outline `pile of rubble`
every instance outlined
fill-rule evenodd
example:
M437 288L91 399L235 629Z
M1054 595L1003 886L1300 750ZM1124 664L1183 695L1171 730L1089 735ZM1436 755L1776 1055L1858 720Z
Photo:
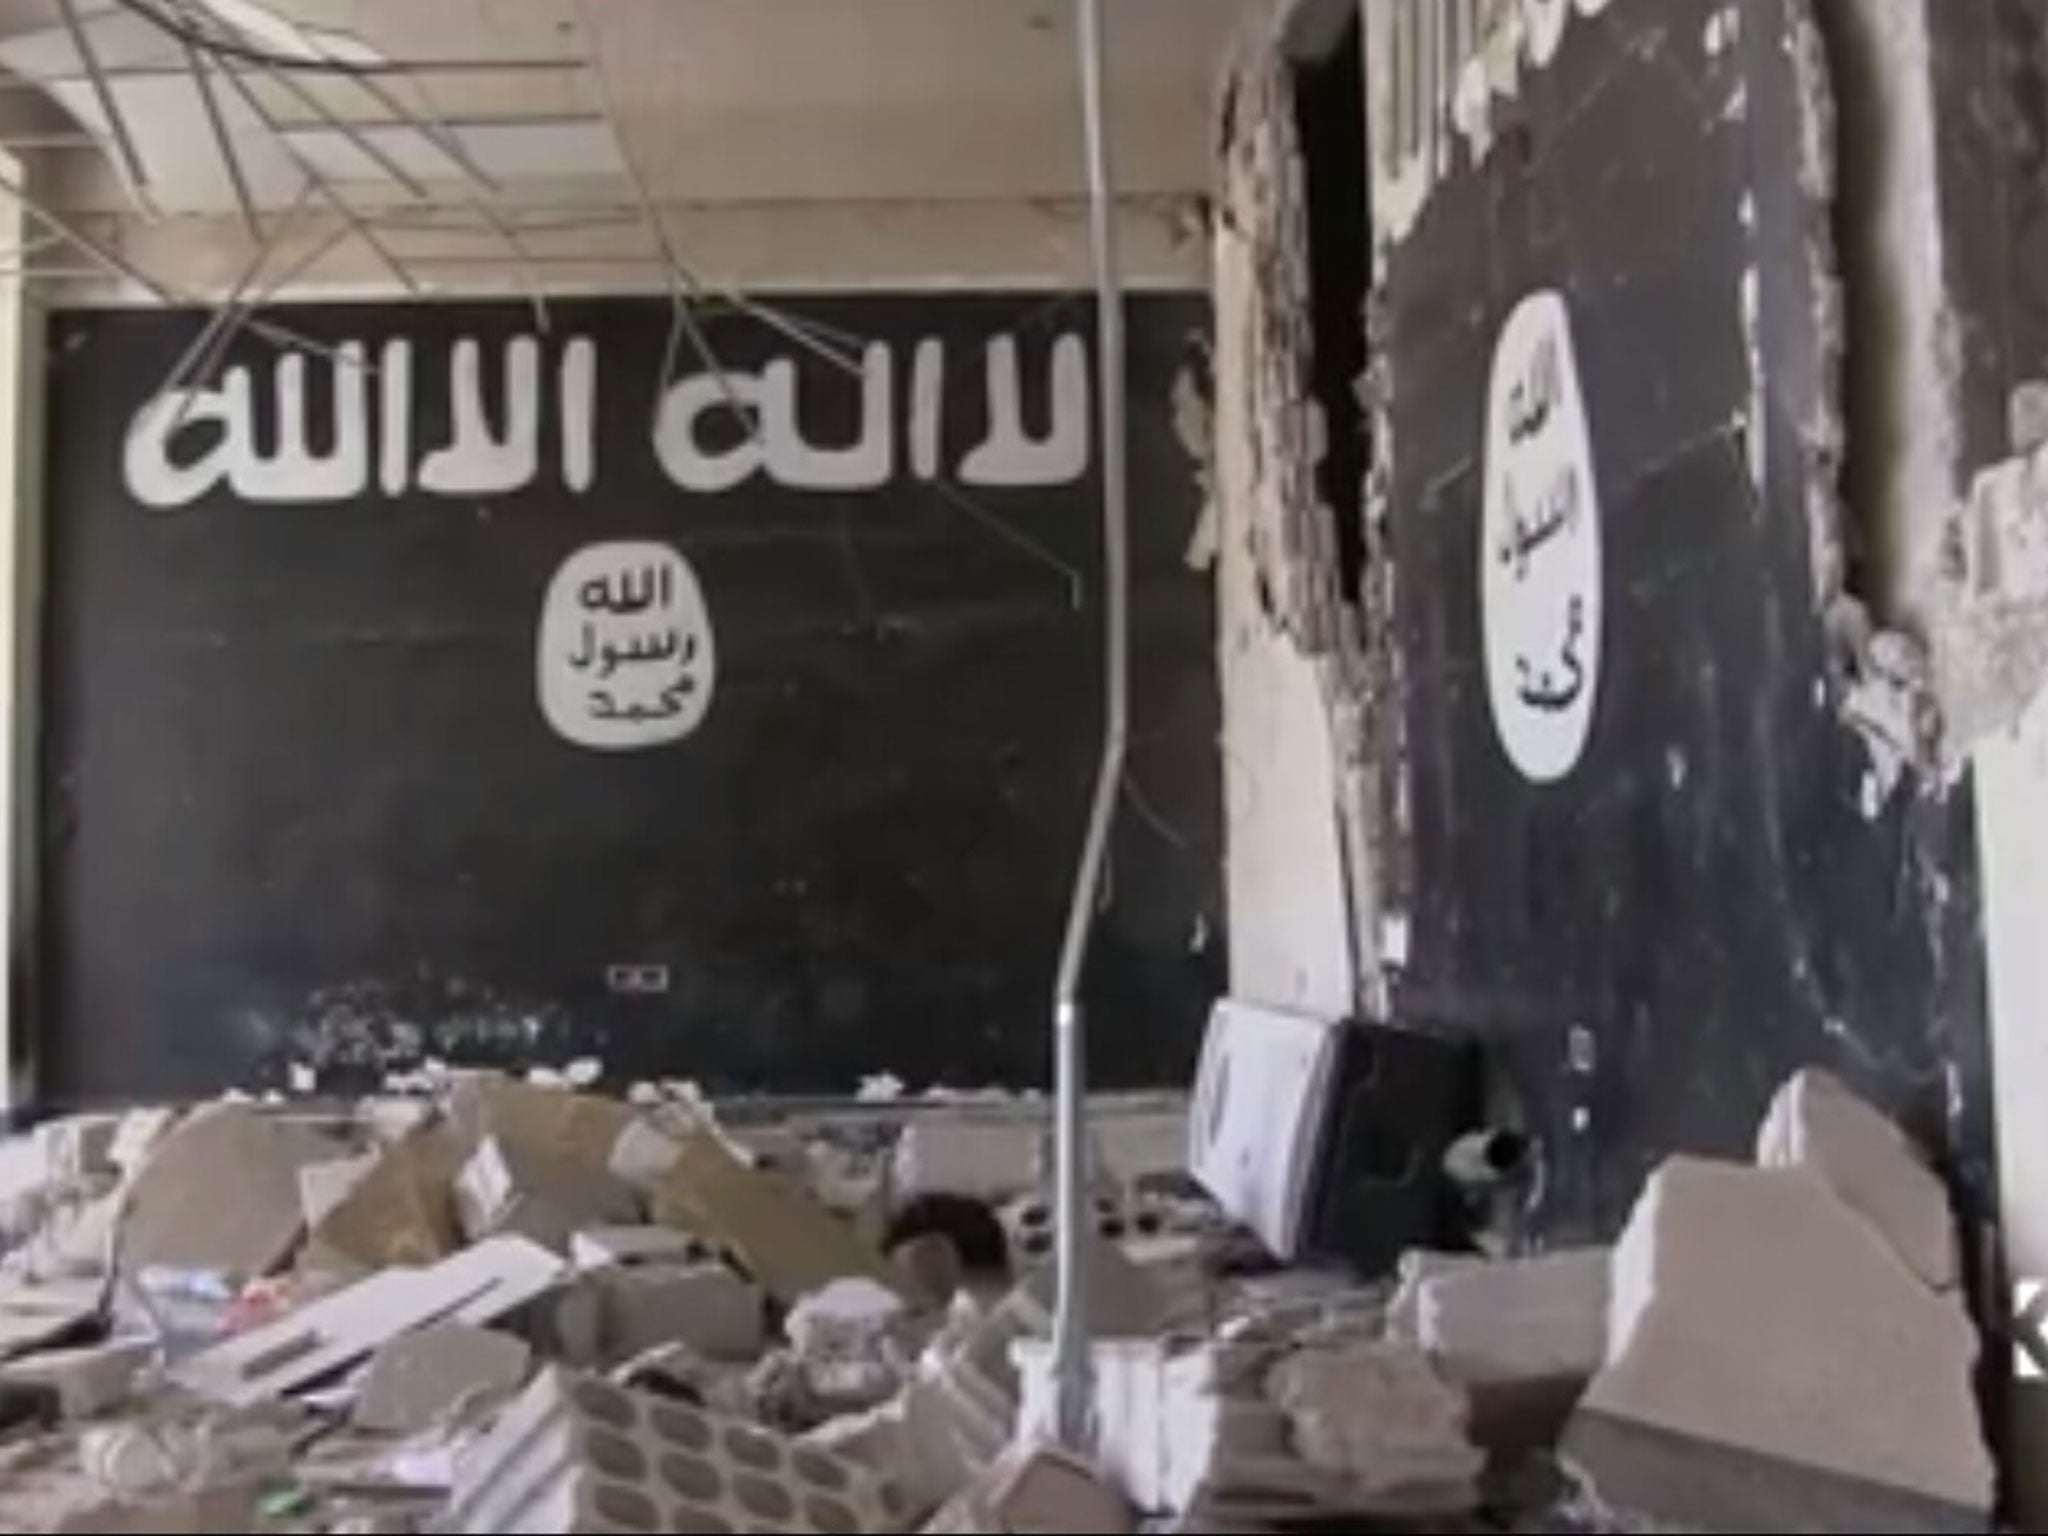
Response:
M998 1106L725 1126L691 1093L648 1091L625 1101L488 1074L448 1074L422 1093L333 1110L245 1101L64 1119L0 1150L0 1530L570 1532L1252 1529L1328 1517L1458 1529L1570 1517L1726 1529L1781 1495L1771 1477L1805 1479L1874 1529L1982 1527L1992 1484L1968 1389L1975 1339L1958 1301L1954 1245L1942 1188L1888 1123L1826 1078L1802 1075L1772 1105L1755 1167L1674 1159L1653 1177L1619 1246L1499 1261L1415 1252L1393 1285L1247 1262L1244 1234L1180 1176L1184 1108L1149 1103L1097 1116L1100 1234L1090 1269L1095 1457L1086 1463L1050 1449L1052 1292L1043 1193L1043 1110ZM1503 1473L1549 1456L1559 1441L1578 1482L1528 1487Z

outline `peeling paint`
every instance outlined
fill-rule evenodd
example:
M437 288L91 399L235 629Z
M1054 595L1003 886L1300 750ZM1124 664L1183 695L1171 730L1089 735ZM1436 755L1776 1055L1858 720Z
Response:
M1768 454L1769 406L1766 365L1763 353L1760 316L1760 282L1758 270L1752 266L1744 271L1740 291L1740 313L1751 392L1745 431L1749 476L1760 506L1765 495Z
M1944 697L1956 699L1959 717L1946 750L1957 758L1979 739L2010 727L2048 686L2048 381L2029 379L2012 390L2007 411L2013 455L1977 471L1955 515L1947 544L1949 559L1936 629Z
M1230 858L1227 866L1233 995L1271 1006L1335 1016L1357 1008L1362 980L1360 891L1347 853L1344 806L1360 797L1348 752L1370 750L1363 731L1351 727L1348 678L1356 668L1358 624L1342 598L1335 517L1321 499L1317 470L1327 437L1315 398L1305 182L1286 62L1276 30L1250 36L1229 73L1212 291L1216 310L1214 457L1220 669L1224 702L1224 770Z
M1897 790L1909 768L1931 779L1938 769L1940 723L1932 686L1932 671L1927 652L1918 641L1896 630L1868 634L1856 648L1852 675L1842 703L1842 718L1862 739L1869 756L1869 767L1861 792L1861 809L1866 819L1875 819Z

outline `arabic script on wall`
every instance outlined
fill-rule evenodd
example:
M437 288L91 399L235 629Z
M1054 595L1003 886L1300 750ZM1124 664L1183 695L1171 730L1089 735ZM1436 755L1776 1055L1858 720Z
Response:
M1483 630L1489 702L1499 739L1508 757L1528 780L1541 784L1557 782L1572 772L1584 750L1595 714L1602 638L1602 569L1598 498L1587 422L1566 304L1560 294L1543 291L1523 299L1504 326L1495 350L1489 391L1480 567Z
M268 431L258 421L259 370L242 364L226 369L217 383L159 391L135 412L122 447L124 484L137 503L156 510L180 509L223 487L248 504L336 504L357 500L375 485L386 496L470 498L517 493L544 475L543 446L558 449L560 483L581 494L597 482L598 348L589 337L568 338L550 361L542 338L521 334L493 347L468 336L451 343L445 372L447 440L419 443L415 344L393 338L371 353L360 341L346 342L319 364L296 352L270 361ZM665 389L654 417L650 447L671 484L699 495L735 491L760 476L791 491L842 492L881 489L905 474L927 483L949 476L972 488L1071 485L1087 473L1090 449L1090 390L1086 344L1074 333L1046 340L1046 403L1032 414L1044 430L1027 427L1018 338L1001 333L984 340L978 357L959 358L931 337L911 347L907 370L887 343L870 342L842 369L810 355L774 357L758 369L683 372ZM980 379L984 406L977 440L948 443L944 409L950 368ZM805 405L835 391L858 403L852 440L820 443L805 429ZM314 366L332 370L322 406L308 389ZM733 431L735 411L745 417L746 431ZM498 372L495 392L485 388L490 368Z
M621 750L654 746L679 740L698 727L710 705L715 679L715 648L709 614L694 572L679 551L657 542L625 541L590 545L568 557L547 589L539 631L537 669L540 708L553 729L568 741L597 750Z

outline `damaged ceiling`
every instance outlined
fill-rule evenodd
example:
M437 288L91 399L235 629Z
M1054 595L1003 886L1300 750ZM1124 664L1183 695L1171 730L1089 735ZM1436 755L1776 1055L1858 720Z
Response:
M927 280L1074 276L1085 247L1072 10L1060 0L892 0L888 5L806 0L264 0L6 0L0 13L0 141L20 159L35 197L128 261L192 294L223 293L268 249L267 284L366 292L662 286L662 245L731 281L786 283L829 250L853 284L911 267ZM1194 202L1205 189L1211 71L1240 0L1123 0L1111 13L1112 131L1135 280L1182 282L1200 271ZM62 247L39 256L36 272L56 282L106 278L110 264Z

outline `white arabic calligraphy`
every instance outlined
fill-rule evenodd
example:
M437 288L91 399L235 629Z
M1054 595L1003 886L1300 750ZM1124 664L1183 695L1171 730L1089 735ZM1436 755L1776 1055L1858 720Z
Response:
M146 507L168 510L189 505L224 484L242 501L280 504L340 503L362 496L370 483L369 377L361 342L343 343L331 361L331 447L322 455L308 449L307 357L297 351L276 358L271 375L275 446L268 455L258 449L254 368L239 365L226 370L217 386L189 386L157 393L136 412L123 445L123 474L131 495ZM445 496L503 495L532 483L539 471L541 343L520 335L503 346L504 431L493 432L483 404L483 348L474 338L459 338L451 348L448 386L452 427L450 442L427 453L413 474L414 344L401 338L385 342L378 361L378 485L387 496L401 496L415 480L422 491ZM590 437L596 369L591 343L579 338L565 347L560 364L565 476L575 491L590 485ZM208 440L196 457L180 457L180 445L201 438Z
M535 483L542 471L548 341L521 333L493 345L465 335L449 344L445 380L446 442L418 446L419 347L409 338L387 339L377 350L375 402L362 342L345 343L330 362L332 428L324 454L309 451L308 359L298 352L279 357L269 367L275 446L267 455L259 449L258 366L229 367L217 383L161 392L136 411L123 448L124 481L138 503L157 510L187 506L223 486L245 502L341 504L370 488L373 403L376 487L384 494L469 498L508 495ZM719 495L760 476L793 491L835 493L881 489L899 474L897 415L902 372L889 344L865 345L852 378L809 355L772 357L758 369L684 372L659 401L652 430L655 458L672 483L689 492ZM982 342L982 436L957 450L956 473L969 487L1010 488L1071 484L1086 475L1092 443L1087 343L1072 333L1044 340L1045 406L1026 416L1020 339L1001 333ZM560 344L552 370L562 483L577 494L596 484L597 348L587 336ZM924 337L912 348L905 399L908 472L921 481L939 480L948 448L947 345ZM853 429L846 441L826 442L804 424L836 391L853 393Z
M1598 501L1589 433L1567 309L1556 292L1540 292L1521 301L1497 341L1490 384L1479 564L1488 697L1498 736L1510 761L1531 783L1553 783L1570 774L1584 751L1594 716L1600 668L1602 574Z
M546 592L538 635L537 674L541 712L558 735L577 745L610 751L649 747L680 740L698 727L711 704L717 663L709 615L695 574L679 551L658 542L627 541L591 545L571 555L557 571Z

